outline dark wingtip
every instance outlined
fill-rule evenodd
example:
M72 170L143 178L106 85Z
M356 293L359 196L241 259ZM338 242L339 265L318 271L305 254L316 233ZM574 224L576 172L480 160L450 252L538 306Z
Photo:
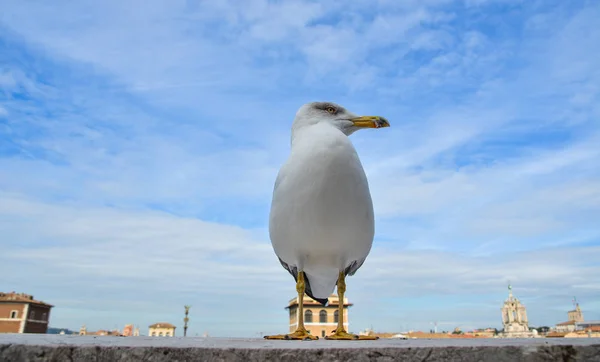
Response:
M328 302L328 298L323 298L325 299L310 297L312 298L321 304L321 305L326 306L327 306Z
M327 306L328 300L328 298L317 298L313 295L308 276L305 276L305 292L309 297L313 299L319 303L324 306Z
M306 293L308 296L319 303L324 306L327 306L328 302L328 298L317 298L312 295L312 293Z

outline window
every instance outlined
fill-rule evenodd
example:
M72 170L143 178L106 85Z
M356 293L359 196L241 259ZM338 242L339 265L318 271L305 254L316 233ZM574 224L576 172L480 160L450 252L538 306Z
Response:
M42 315L42 320L45 320L43 321L47 320L47 313L44 312Z
M323 337L325 337L325 332L326 334L325 330L322 330L321 333L321 337L325 338Z
M327 311L325 310L321 310L319 313L319 322L322 323L327 323Z
M304 314L305 314L304 317L306 323L312 323L313 321L312 319L313 315L311 310L306 310Z
M12 310L10 313L10 317L11 319L15 319L18 318L18 311L16 310Z
M337 311L334 311L334 323L338 323L339 321L339 310L335 310Z
M30 318L29 316L30 319L35 319L35 311L32 310L30 314Z

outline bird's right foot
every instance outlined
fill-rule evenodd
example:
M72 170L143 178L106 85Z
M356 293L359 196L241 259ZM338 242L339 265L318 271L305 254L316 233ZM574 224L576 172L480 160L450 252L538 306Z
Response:
M294 333L288 334L273 335L269 336L264 336L264 339L275 340L315 340L319 339L319 337L309 334L307 330L296 330Z
M325 337L325 339L330 340L375 340L379 339L379 337L373 336L366 336L347 333L344 329L337 329L333 334Z

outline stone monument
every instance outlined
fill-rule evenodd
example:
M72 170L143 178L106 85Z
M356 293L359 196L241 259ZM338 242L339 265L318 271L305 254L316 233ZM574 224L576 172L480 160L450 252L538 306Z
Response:
M504 330L499 336L503 338L529 338L534 337L538 334L530 331L527 318L526 307L520 302L518 298L514 297L512 291L512 287L509 283L508 287L509 293L508 299L506 299L502 308L501 307L502 315L502 319Z

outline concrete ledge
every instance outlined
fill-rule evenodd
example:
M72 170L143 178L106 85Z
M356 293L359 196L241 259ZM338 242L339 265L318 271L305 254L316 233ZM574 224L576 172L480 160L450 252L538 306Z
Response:
M135 361L296 361L452 361L600 361L600 338L565 339L472 339L400 340L383 339L376 341L268 341L261 339L193 338L78 336L0 334L0 361L18 362L23 361L96 361L100 362Z

